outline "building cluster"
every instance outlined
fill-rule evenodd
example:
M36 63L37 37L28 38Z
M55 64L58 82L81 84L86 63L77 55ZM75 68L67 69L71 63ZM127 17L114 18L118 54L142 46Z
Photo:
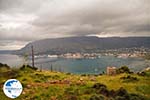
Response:
M81 59L85 58L88 59L95 59L99 57L100 55L101 54L93 53L65 53L67 54L55 55L48 55L48 57L55 57L62 58L66 58L71 59L69 58L74 59Z
M116 75L116 69L118 68L114 67L107 67L107 75Z
M150 52L150 49L149 48L145 48L143 47L139 48L133 47L135 48L126 48L116 49L110 50L106 50L100 53L104 54L102 55L110 56L114 56L120 58L137 57L142 57L146 55L144 54L148 54L146 53Z
M136 57L134 58L139 57L143 57L148 53L150 52L150 49L146 48L124 48L120 49L116 49L106 50L101 50L98 52L94 52L93 50L93 53L77 52L73 53L67 52L69 53L59 54L55 54L53 55L49 54L39 55L35 55L35 58L49 57L52 58L68 58L77 59L81 59L85 58L88 59L92 59L101 58L103 56L112 56L120 58L121 58Z

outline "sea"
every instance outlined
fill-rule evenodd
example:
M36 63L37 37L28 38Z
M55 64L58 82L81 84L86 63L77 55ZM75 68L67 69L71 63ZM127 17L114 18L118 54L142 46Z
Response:
M68 73L81 74L100 74L106 72L106 68L109 66L119 67L123 66L127 66L129 67L131 71L137 72L142 70L148 67L150 67L150 61L142 58L120 58L113 56L100 56L99 58L91 59L84 58L80 59L63 58L47 57L39 57L35 58L35 65L38 69L43 70L50 70L64 72ZM27 60L25 60L25 58L21 56L9 54L0 54L0 63L6 64L12 67L16 67L18 68L22 66L24 64L28 64L32 65L31 60L31 58L30 58Z

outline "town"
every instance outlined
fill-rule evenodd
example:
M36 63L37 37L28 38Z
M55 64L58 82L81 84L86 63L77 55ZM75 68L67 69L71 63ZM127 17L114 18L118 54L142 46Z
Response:
M148 48L140 47L142 48L127 48L117 49L105 50L101 50L97 52L92 53L82 52L76 52L72 53L68 52L70 53L61 54L55 55L57 54L49 54L39 55L35 55L35 58L42 57L58 58L62 58L73 59L92 59L101 58L101 56L113 56L119 58L130 58L128 57L137 58L137 57L141 58L146 57L144 56L150 52L150 49Z

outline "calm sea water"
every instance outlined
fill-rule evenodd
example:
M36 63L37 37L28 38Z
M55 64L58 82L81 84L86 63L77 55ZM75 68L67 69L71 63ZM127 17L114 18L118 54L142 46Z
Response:
M136 71L138 71L150 66L150 61L145 60L140 58L119 58L111 56L102 56L102 57L95 59L61 59L45 57L46 58L39 58L35 59L35 64L39 69L41 68L46 70L50 70L52 65L52 68L53 70L66 72L82 74L85 73L92 74L90 73L94 74L103 73L101 72L106 71L106 67L109 66L114 66L119 67L123 65L125 65L129 66L131 70ZM20 57L16 55L4 54L0 54L0 62L3 63L7 64L13 67L20 67L25 62L23 57ZM31 62L29 59L28 63L31 64Z

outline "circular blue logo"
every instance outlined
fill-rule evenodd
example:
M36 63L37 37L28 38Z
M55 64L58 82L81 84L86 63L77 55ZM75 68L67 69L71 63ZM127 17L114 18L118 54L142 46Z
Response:
M20 94L21 94L23 89L22 85L18 80L14 79L10 79L6 81L3 87L3 90L6 96L10 98L18 98L16 97L20 96Z

